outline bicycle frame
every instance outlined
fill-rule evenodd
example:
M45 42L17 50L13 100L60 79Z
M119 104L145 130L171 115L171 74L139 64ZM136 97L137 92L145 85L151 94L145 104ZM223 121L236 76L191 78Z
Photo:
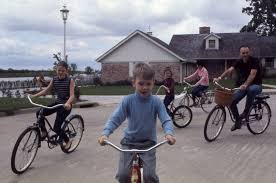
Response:
M55 131L54 130L47 118L43 115L42 116L42 111L44 110L40 110L39 113L37 122L33 125L36 126L39 128L40 128L40 126L38 122L41 119L45 120L46 123L51 131ZM58 104L50 107L35 103L35 101L34 103L30 97L30 95L27 96L27 97L31 104L32 104L39 107L49 109L53 109L64 106L64 104ZM56 138L55 140L49 139L52 137L49 137L48 131L45 132L47 133L46 137L48 140L52 145L56 145L56 142L58 135L57 136L53 136L52 138ZM51 149L55 147L56 146L50 146L48 143L48 147Z
M139 154L142 154L150 151L157 148L158 147L166 143L168 143L168 141L166 140L163 141L158 143L155 145L149 148L144 150L138 149L123 149L115 145L109 141L107 140L104 141L105 145L109 145L115 149L120 152L129 153L133 153L133 157L131 169L132 169L131 174L131 182L137 183L141 183L143 178L143 171Z

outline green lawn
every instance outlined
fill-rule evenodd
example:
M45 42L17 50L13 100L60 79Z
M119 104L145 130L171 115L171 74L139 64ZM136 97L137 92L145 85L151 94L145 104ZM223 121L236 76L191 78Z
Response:
M0 112L6 112L15 110L20 109L34 107L28 100L27 98L0 98ZM49 98L34 98L33 101L40 104L45 105L47 105L53 102L53 99Z
M126 95L130 94L134 92L134 88L131 86L89 86L87 87L81 87L80 90L81 95ZM224 86L229 88L233 88L234 86L234 81L232 80L222 80L220 83ZM271 84L276 85L276 79L264 79L263 83L267 84ZM176 85L175 88L175 93L180 93L185 85ZM158 88L158 86L155 86L153 90L153 94L155 94ZM210 86L209 89L213 89L214 88L213 83L214 82L210 82ZM161 90L160 94L164 94L164 90Z

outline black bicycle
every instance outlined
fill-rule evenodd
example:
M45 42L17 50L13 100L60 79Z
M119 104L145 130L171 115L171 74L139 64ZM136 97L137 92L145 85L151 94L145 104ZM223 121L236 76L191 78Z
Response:
M226 109L228 109L230 116L232 121L235 122L233 115L230 109L229 110L229 106L232 100L233 90L236 90L237 88L232 89L226 88L222 86L216 82L214 82L216 86L220 88L220 90L217 89L215 92L215 102L218 103L211 111L208 116L205 123L204 130L204 136L207 141L210 142L214 141L220 134L224 126L226 119ZM242 120L242 125L246 125L248 129L251 133L255 135L262 134L268 127L270 123L271 117L271 110L269 105L266 101L266 99L270 98L269 95L259 94L255 98L253 103L245 119Z
M51 109L59 107L63 107L63 104L59 104L51 107L49 107L34 103L28 95L29 102L36 106L42 107L39 113L38 119L33 125L26 128L20 135L15 144L12 152L11 161L11 167L12 171L16 174L20 174L24 172L29 168L36 156L39 147L41 147L41 142L45 140L48 144L48 148L52 149L60 145L61 149L64 153L70 153L74 151L78 146L82 138L84 129L84 122L82 117L77 114L69 115L62 125L62 129L69 138L72 143L69 148L65 148L65 144L62 139L59 135L55 133L51 125L45 116L42 115L43 108ZM45 139L41 139L41 130L40 126L38 122L42 117L44 121L45 119L46 124L47 134Z

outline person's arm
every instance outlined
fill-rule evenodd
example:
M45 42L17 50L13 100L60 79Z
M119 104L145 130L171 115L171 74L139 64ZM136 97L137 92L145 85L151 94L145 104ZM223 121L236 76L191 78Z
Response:
M184 80L188 80L192 79L196 77L198 72L198 68L194 73L189 76L185 77Z
M45 89L34 95L31 96L33 97L37 97L45 95L49 93L50 90L51 92L53 84L53 80L51 80L49 84Z
M102 136L110 137L108 136L113 133L121 124L126 118L127 116L127 98L124 98L122 101L113 113L105 125L104 129L102 133Z
M161 100L159 98L155 99L157 100L157 105L156 103L158 110L157 108L158 114L158 116L162 125L162 127L164 131L165 134L168 134L173 135L174 133L173 124L171 119L167 112L165 107Z
M218 78L214 78L214 81L218 81L222 79L227 75L233 72L234 69L235 71L235 67L233 66L232 66L229 68L221 74Z
M70 96L66 103L65 102L64 107L68 110L73 106L71 105L73 102L75 97L74 92L75 84L73 79L71 79L70 82Z
M240 87L241 90L245 90L252 82L255 78L257 73L257 69L251 69L250 73L247 79L244 83L244 85L243 83Z
M165 135L165 139L169 141L167 142L171 145L172 145L176 142L176 138L174 136L174 131L172 121L166 110L165 106L164 105L161 101L160 99L157 99L158 112L158 116L162 125L162 127L164 131Z

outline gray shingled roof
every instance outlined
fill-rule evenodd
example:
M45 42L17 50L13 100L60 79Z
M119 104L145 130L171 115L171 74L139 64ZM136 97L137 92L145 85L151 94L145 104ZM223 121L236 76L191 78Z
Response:
M221 38L219 44L219 50L205 50L205 42L204 38L209 34L193 34L173 35L173 36L169 45L177 54L184 58L191 59L224 59L239 58L239 50L240 46L244 45L248 45L251 49L253 55L259 57L276 57L276 37L261 37L254 33L215 33Z

